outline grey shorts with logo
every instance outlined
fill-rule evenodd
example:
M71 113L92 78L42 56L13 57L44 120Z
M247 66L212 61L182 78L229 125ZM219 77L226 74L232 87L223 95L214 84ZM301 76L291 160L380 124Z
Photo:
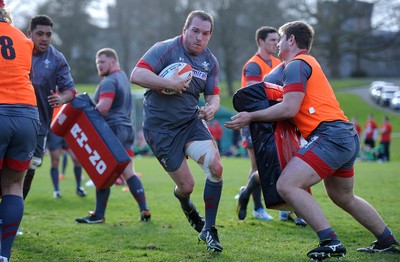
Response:
M321 123L319 127L312 133L308 139L308 143L302 147L300 149L295 155L309 164L319 175L322 179L328 176L350 177L354 175L354 163L360 148L359 138L352 123L340 121L333 122L327 122Z
M208 129L201 119L194 119L186 125L178 129L173 130L169 130L166 133L153 131L144 128L143 131L145 139L148 144L160 163L167 172L174 172L180 167L185 156L185 146L187 142L194 141L212 140L213 139Z

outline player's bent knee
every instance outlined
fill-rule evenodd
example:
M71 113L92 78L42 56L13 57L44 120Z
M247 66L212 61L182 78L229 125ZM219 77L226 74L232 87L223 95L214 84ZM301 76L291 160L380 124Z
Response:
M213 182L219 182L221 179L222 181L223 167L220 161L213 161L216 162L212 164L211 169L211 176L215 181ZM216 160L215 158L214 160Z
M208 179L212 181L213 182L217 182L221 181L223 168L219 157L218 152L214 147L213 149L215 150L210 150L206 153L204 161L204 163L200 165L204 171Z
M331 192L327 194L332 201L334 203L338 206L345 210L347 210L352 207L352 206L355 202L354 203L355 198L353 194L349 195L348 194L334 193ZM360 206L358 205L357 205L358 207Z
M215 146L212 140L206 140L204 141L194 141L188 146L186 150L186 154L194 160L195 160L204 171L208 179L214 182L219 182L222 178L222 164L221 164L217 148ZM198 163L201 158L203 163Z

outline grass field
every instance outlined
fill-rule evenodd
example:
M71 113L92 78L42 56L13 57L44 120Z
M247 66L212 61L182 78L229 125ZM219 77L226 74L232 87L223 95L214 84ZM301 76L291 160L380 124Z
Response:
M25 213L21 226L23 235L17 237L13 246L12 261L228 261L309 261L305 254L317 244L317 237L310 227L298 228L292 223L278 221L278 211L270 209L270 214L276 219L265 223L254 219L250 214L244 222L238 221L235 213L236 203L234 197L240 186L247 182L248 159L224 158L224 186L217 219L217 225L224 250L221 254L214 254L205 250L205 245L197 243L197 233L189 225L172 193L173 183L154 158L137 158L135 162L137 171L141 172L149 206L152 211L152 219L150 223L139 222L139 213L137 205L130 193L122 190L122 186L113 186L106 214L107 223L98 225L84 225L75 223L74 218L86 215L88 210L93 210L95 202L95 189L89 186L87 198L76 197L71 162L69 162L66 179L61 181L62 199L53 199L51 182L49 172L49 157L45 156L43 167L38 170L25 206ZM356 163L356 193L374 205L389 225L396 236L400 239L400 226L398 220L400 213L398 201L400 180L399 172L400 162L382 163ZM333 205L327 197L321 185L317 185L312 189L315 197L322 206L335 230L348 249L348 255L340 261L399 261L399 256L383 254L372 255L357 253L355 248L368 245L375 239L348 215ZM190 161L197 183L192 197L199 210L203 211L204 205L202 197L204 176L199 168ZM253 207L250 202L248 212Z

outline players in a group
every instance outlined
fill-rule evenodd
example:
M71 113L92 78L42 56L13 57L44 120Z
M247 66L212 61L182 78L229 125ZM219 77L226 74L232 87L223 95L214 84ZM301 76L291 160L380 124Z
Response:
M223 248L219 241L218 233L215 225L218 207L222 190L222 166L218 149L207 127L203 122L212 120L220 105L219 88L219 66L216 58L207 47L213 32L214 21L211 15L203 11L196 10L189 14L183 27L182 34L171 39L156 43L145 53L131 73L131 82L147 88L144 99L144 135L147 142L160 163L175 183L174 195L180 201L181 207L188 220L194 229L200 233L197 239L206 243L208 249L214 251L221 252ZM196 161L205 173L206 177L203 195L205 207L205 222L190 199L195 183L194 178L190 170L186 156ZM180 78L176 71L170 79L161 78L157 75L166 67L175 62L184 62L190 64L193 69L193 77ZM198 108L200 93L204 93L205 107ZM178 92L173 95L165 95L159 92L159 88Z

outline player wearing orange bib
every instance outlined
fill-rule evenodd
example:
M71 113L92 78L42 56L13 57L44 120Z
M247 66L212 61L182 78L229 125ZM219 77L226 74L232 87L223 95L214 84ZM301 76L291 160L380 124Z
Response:
M31 61L28 63L26 58L32 56L33 43L20 31L2 19L0 22L0 48L1 46L0 60L2 65L2 69L0 72L0 83L2 87L0 90L0 94L1 104L21 104L33 106L36 106L36 100L32 83L30 82L29 75L31 65Z
M0 0L0 124L0 167L2 199L0 205L0 261L9 261L11 253L11 249L23 215L24 209L24 202L22 196L22 187L23 181L35 148L39 125L39 118L35 95L32 84L29 79L29 74L31 66L33 43L19 30L12 25L11 15L8 11L4 9L4 1Z
M312 43L314 32L313 28L305 22L299 21L294 21L281 26L279 30L281 38L278 44L280 58L288 62L284 70L283 85L284 93L282 102L262 110L251 112L241 112L232 117L232 121L225 123L226 127L236 129L240 128L252 122L272 122L293 117L296 125L307 142L287 164L277 182L277 188L279 195L297 211L318 235L320 242L319 246L308 252L307 256L312 259L321 260L331 257L343 257L346 253L346 249L330 225L323 211L312 195L303 189L313 186L323 180L326 191L333 202L352 216L362 225L372 233L377 239L370 247L359 248L358 251L374 253L381 252L387 252L400 254L400 245L375 209L366 201L354 195L354 163L360 148L359 138L355 130L353 123L349 122L341 109L332 89L319 64L309 53Z

